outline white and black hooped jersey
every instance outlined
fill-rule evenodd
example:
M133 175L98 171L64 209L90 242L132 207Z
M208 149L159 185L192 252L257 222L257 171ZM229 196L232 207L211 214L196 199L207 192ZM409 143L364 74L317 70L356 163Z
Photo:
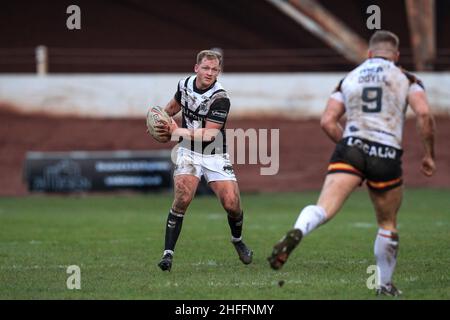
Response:
M204 128L206 121L214 122L222 125L221 132L221 137L216 138L216 140L211 142L203 142L201 146L194 145L194 141L180 139L180 146L199 152L211 154L226 152L226 144L225 125L228 115L230 107L230 102L227 93L221 84L216 81L209 88L202 90L197 88L195 84L196 76L192 76L179 81L177 91L174 97L177 102L182 106L182 128L197 129Z
M344 103L346 111L347 120L344 132L344 137L353 136L401 149L404 122L408 101L408 96L411 92L424 90L423 84L414 76L396 66L393 62L383 58L376 57L367 60L348 74L339 84L331 97Z

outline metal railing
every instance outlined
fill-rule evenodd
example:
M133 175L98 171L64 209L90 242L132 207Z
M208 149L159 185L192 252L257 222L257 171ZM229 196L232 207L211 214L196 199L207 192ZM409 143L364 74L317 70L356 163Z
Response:
M192 70L198 50L190 49L182 49L178 50L166 49L157 50L137 49L74 48L48 48L43 45L36 48L0 48L0 72L35 72L42 75L48 72L114 72L118 71L143 72L184 72ZM236 72L263 71L267 72L288 71L338 71L347 70L355 65L330 49L322 48L305 48L301 49L223 49L225 71ZM450 70L450 49L437 49L437 57L435 63L435 70ZM401 50L401 65L411 68L413 64L412 52L408 50Z

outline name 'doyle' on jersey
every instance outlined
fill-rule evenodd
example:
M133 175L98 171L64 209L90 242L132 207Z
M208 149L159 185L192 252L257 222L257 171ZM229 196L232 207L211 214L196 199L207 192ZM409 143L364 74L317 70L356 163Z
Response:
M384 69L380 66L378 67L373 67L365 68L360 70L358 79L358 83L369 83L371 82L376 83L387 82L387 76L383 74Z
M370 156L375 156L380 158L395 159L396 159L397 153L396 149L391 147L385 146L381 146L371 145L367 143L366 143L360 139L352 137L349 137L347 141L347 145L357 147Z

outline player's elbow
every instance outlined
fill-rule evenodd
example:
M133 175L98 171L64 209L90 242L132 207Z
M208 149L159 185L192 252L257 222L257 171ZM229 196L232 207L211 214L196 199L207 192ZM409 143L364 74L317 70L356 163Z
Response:
M417 125L420 127L425 126L425 127L429 127L432 129L434 126L434 118L432 114L428 108L424 109L420 110L421 111L416 112L417 121Z
M325 115L322 116L320 123L321 128L326 132L328 131L335 125L336 121L331 117L325 114Z
M432 113L428 112L423 112L425 113L416 114L417 120L417 127L420 132L424 135L428 135L427 136L434 133L435 129L435 121L433 116Z
M431 116L431 110L426 98L426 96L424 92L417 92L415 93L410 95L408 99L408 101L411 107L415 114L418 118L430 118Z
M416 117L425 119L426 118L432 118L432 112L431 114L430 108L426 107L421 107L423 108L417 108L415 111Z

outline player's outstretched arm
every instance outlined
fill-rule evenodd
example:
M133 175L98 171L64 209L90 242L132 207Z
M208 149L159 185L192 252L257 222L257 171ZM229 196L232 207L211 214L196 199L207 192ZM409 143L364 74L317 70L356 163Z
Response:
M326 108L321 118L321 122L320 123L322 128L327 135L332 140L336 143L340 141L343 135L343 131L342 127L339 122L340 118L344 115L345 111L345 107L344 103L333 98L329 98Z
M432 114L424 91L418 91L409 94L408 99L409 104L416 115L417 119L417 128L422 140L424 148L424 156L422 160L422 173L427 176L432 176L436 169L434 159L435 159L434 144L435 122Z

